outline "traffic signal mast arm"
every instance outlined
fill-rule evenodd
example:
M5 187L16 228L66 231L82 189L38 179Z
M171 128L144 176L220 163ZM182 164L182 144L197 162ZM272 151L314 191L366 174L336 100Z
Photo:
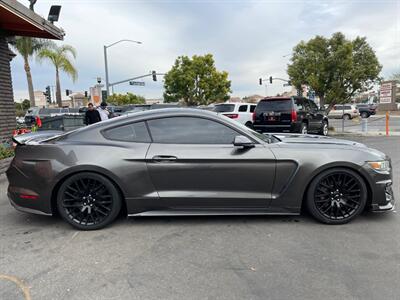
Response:
M274 78L271 76L267 79L259 78L259 83L261 86L264 81L269 81L272 85L273 80L278 80L283 81L289 84L290 85L291 85L291 81L286 79L280 78Z
M154 77L153 78L153 81L157 81L154 79L156 75L163 76L166 74L164 73L156 73L155 71L151 72L151 73L139 76L124 80L119 81L112 83L109 84L110 87L113 86L127 82L132 81L143 78L150 76Z

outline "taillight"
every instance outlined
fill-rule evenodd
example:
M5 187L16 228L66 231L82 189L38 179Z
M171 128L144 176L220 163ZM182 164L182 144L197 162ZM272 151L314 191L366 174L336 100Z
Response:
M18 196L22 199L37 200L38 198L38 196L36 195L21 194Z
M234 119L238 118L239 115L237 114L223 114L226 116L230 118Z
M252 115L252 119L254 123L256 119L256 112L254 111Z
M291 112L291 120L292 122L296 122L297 120L297 111L293 109Z

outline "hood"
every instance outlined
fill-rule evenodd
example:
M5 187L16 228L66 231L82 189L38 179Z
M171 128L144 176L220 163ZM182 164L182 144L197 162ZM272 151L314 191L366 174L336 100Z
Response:
M308 144L327 145L350 146L354 146L362 148L368 148L364 144L353 141L328 137L324 136L315 135L289 134L284 133L280 134L274 134L274 136L280 139L283 143L294 144Z
M363 144L358 142L348 140L332 138L330 137L315 135L289 134L291 133L280 133L278 134L273 135L282 141L280 142L289 145L302 145L310 147L316 146L322 148L336 148L341 149L345 148L350 149L361 151L367 154L373 155L377 159L389 159L387 155L380 151L372 148L370 148Z

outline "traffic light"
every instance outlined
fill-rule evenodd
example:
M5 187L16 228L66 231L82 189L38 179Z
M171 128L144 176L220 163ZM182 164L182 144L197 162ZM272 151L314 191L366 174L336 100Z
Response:
M51 95L50 86L46 86L46 92L44 92L45 98L46 96L46 100L50 105L52 102Z
M262 85L263 80L261 79L263 78L259 78L259 85Z
M152 77L153 81L157 81L156 71L153 70L152 73Z
M84 94L85 98L88 98L88 91L84 91Z
M269 78L269 81L272 85L273 78L271 75Z
M67 89L66 90L66 96L69 96L71 92L71 90Z
M289 87L290 86L292 85L290 79L288 82Z

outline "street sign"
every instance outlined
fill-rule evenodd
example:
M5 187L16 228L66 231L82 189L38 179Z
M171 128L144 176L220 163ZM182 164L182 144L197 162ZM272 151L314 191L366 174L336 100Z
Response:
M129 81L130 86L131 85L138 86L145 86L145 82L133 81Z
M392 82L386 82L381 84L380 95L380 103L392 103L392 91L393 87L392 86Z

